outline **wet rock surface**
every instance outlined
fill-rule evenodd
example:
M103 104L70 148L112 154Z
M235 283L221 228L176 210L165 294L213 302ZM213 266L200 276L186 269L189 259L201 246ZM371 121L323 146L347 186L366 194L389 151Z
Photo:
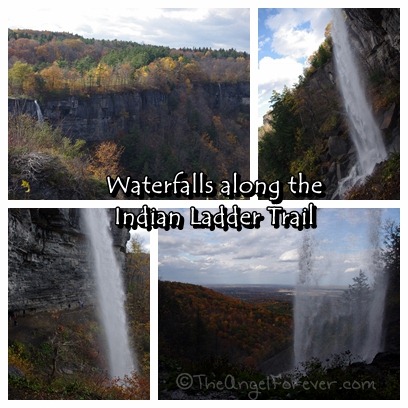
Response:
M8 272L8 295L9 311L15 311L21 314L25 311L30 313L45 310L57 310L81 307L85 304L93 303L93 289L94 285L91 268L88 257L89 248L87 240L81 224L81 214L79 209L41 208L43 209L9 209L8 226L9 233L8 244L9 265ZM128 236L127 230L119 230L114 224L112 228L115 232L114 243L119 260L125 263L125 247Z

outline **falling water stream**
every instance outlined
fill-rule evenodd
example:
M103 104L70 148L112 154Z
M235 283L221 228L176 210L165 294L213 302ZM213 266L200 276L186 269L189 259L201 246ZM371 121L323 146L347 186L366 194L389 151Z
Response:
M376 164L386 159L387 155L386 151L380 130L375 120L366 96L364 82L360 74L355 55L350 44L349 37L344 14L342 9L333 9L333 22L332 35L334 51L334 58L337 75L337 82L339 83L344 105L349 122L349 130L351 138L355 146L357 154L357 162L346 177L340 180L337 192L337 195L341 198L346 191L351 187L357 184L367 176L371 174Z
M370 362L381 349L382 343L383 317L385 296L387 285L380 266L379 249L379 237L381 214L381 210L371 209L367 214L370 220L370 226L367 239L370 244L365 256L360 260L364 267L363 271L370 284L369 290L363 285L357 287L351 292L346 290L334 291L320 285L321 277L317 272L315 264L319 258L318 252L319 244L313 237L311 231L305 231L299 250L299 274L294 306L294 366L316 357L323 363L335 355L350 351L354 359ZM354 282L350 279L350 285Z
M39 123L43 123L44 121L43 115L40 107L37 101L38 100L34 100L34 103L36 107L37 118Z
M91 248L92 266L96 284L98 307L105 335L109 360L109 373L111 377L115 377L124 378L125 375L130 375L136 368L133 355L130 348L127 327L127 320L124 306L125 302L125 296L120 268L115 256L107 211L104 209L83 209L83 214L84 222Z

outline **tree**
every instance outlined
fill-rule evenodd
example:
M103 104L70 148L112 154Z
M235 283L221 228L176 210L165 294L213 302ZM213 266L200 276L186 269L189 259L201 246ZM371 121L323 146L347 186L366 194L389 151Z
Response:
M135 286L140 287L145 285L146 281L148 282L149 278L149 259L148 255L143 251L142 246L140 240L133 235L128 246L128 249L126 257L127 285L128 291L133 290Z
M144 252L140 241L133 235L128 245L126 257L126 277L127 307L130 327L133 338L138 350L140 368L142 372L148 375L149 365L150 339L150 258L148 253Z
M360 270L359 275L353 278L354 283L351 286L350 284L348 290L344 293L347 300L352 302L356 302L360 305L363 303L367 303L370 299L371 295L371 291L370 286L368 282L368 278L362 270Z
M119 84L123 87L130 84L132 81L133 72L134 70L130 63L127 62L120 65L116 70L116 72L118 79Z
M53 91L60 90L64 89L65 85L65 80L64 69L60 68L56 61L49 67L43 69L40 73L41 77L44 79L46 88L49 91Z
M400 226L392 222L388 222L385 227L385 236L384 241L385 247L382 251L381 257L384 263L384 270L388 277L388 281L389 287L392 287L399 292L400 282Z
M124 149L123 147L118 147L116 143L111 141L105 141L98 145L91 159L87 169L95 178L101 181L105 179L108 175L114 178L120 174L121 170L120 164L120 159Z
M296 131L300 126L300 121L299 117L296 113L296 92L285 87L281 94L274 91L270 100L272 109L272 122L271 120L272 131L264 136L259 143L260 166L259 170L261 179L272 182L277 179L285 180L290 173L290 163L296 157L295 152L296 146Z
M51 367L50 380L54 379L57 371L57 364L61 357L61 355L66 349L78 344L80 342L74 337L78 337L76 332L74 336L72 336L73 333L69 330L61 323L61 319L62 315L58 312L54 312L51 316L55 323L55 328L52 334L49 339L49 344L51 348Z
M385 301L385 307L384 324L385 332L384 341L386 350L392 350L399 353L400 345L400 226L392 222L388 222L385 227L384 249L382 251L382 257L384 264L384 271L385 277L388 282L387 291Z
M8 72L8 84L9 94L14 95L20 95L30 90L35 82L35 75L33 69L31 65L27 63L19 61L16 61L13 66Z
M111 84L112 75L113 71L112 67L111 67L104 63L99 63L96 68L95 67L92 71L92 77L95 78L97 87L101 87L107 89Z

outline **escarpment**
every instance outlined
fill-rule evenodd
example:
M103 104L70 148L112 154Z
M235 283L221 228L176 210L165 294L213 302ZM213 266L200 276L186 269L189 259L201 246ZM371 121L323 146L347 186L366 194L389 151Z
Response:
M9 258L8 273L8 306L11 311L27 311L58 310L79 307L93 302L93 294L94 284L91 271L92 265L88 257L89 251L89 245L82 225L80 209L66 209L44 208L42 209L9 209L9 223L8 254ZM119 261L124 265L125 259L125 248L129 233L112 226L112 232L116 254Z

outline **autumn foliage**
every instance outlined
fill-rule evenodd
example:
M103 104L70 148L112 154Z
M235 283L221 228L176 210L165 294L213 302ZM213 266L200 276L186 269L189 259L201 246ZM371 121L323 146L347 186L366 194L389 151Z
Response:
M279 302L257 303L250 303L218 293L210 289L200 286L175 282L167 282L159 281L159 351L160 357L166 357L178 358L184 361L203 361L210 358L226 358L235 364L242 364L248 367L256 368L264 361L289 346L291 340L292 326L292 318L290 314L282 313Z
M34 97L44 93L58 93L79 94L98 92L151 89L158 89L167 92L175 85L198 82L232 82L249 81L249 57L247 53L233 50L213 50L208 48L188 49L171 49L167 47L140 44L128 41L114 41L87 39L73 34L30 30L9 30L9 95L17 96L22 95Z
M133 241L127 257L125 276L127 297L126 305L130 336L138 358L138 370L122 379L109 378L107 374L108 363L101 340L101 328L96 317L94 306L88 305L84 307L33 314L29 312L19 319L18 327L9 322L9 339L8 356L9 374L8 381L9 399L21 399L112 400L145 400L150 398L150 316L149 255L142 250L139 241Z
M122 147L118 147L117 144L111 141L107 141L99 144L96 148L91 158L87 168L87 171L93 175L96 179L101 180L105 180L106 176L109 175L113 178L121 174L120 162L120 158L123 152L124 148Z
M231 176L235 170L245 179L249 179L249 54L232 49L186 48L175 49L132 42L88 39L73 34L31 30L8 30L8 90L10 99L26 100L37 99L40 105L48 109L43 126L36 126L34 119L27 128L28 118L17 115L9 121L9 138L10 170L13 174L10 189L10 198L28 198L20 184L25 180L31 185L31 198L39 199L48 198L102 199L110 198L106 189L106 176L130 176L135 179L140 179L147 175L153 179L171 179L180 169L190 174L194 171L203 171L216 183ZM91 144L70 139L59 130L64 117L53 117L53 102L71 95L83 105L93 104L97 94L137 93L141 100L140 115L136 115L124 109L104 118L113 127L108 139ZM47 161L47 167L41 162L34 171L26 166L28 153ZM47 146L35 139L41 134L46 134ZM27 127L24 138L20 137L22 127ZM57 162L54 172L47 170L52 170L51 162ZM80 137L86 139L88 134L86 129ZM64 153L59 148L59 141L63 143ZM91 122L100 120L90 115ZM64 179L65 174L69 175L67 183ZM48 174L42 174L45 167Z

